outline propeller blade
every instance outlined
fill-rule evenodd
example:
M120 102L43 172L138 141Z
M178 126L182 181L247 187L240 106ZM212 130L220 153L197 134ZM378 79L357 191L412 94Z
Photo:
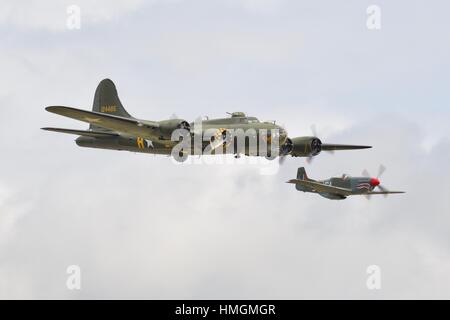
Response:
M280 155L279 158L279 165L283 165L285 163L286 157L287 156Z
M313 136L317 137L318 136L317 133L317 129L315 124L312 124L310 128L311 128L311 133L312 131Z
M318 130L317 132L317 128L315 124L312 124L310 128L312 133L314 137L318 137L319 135ZM321 149L324 151L325 151L330 154L334 155L334 151L336 150L332 149L327 150Z
M389 190L383 186L381 185L376 186L383 192L389 192ZM383 196L385 199L388 195L389 194L383 194Z
M321 149L324 151L331 151L346 150L350 150L363 149L372 148L372 146L354 145L334 144L325 144L325 143L321 145Z
M377 178L381 177L381 175L385 172L386 168L384 165L380 164L378 172Z
M370 146L353 145L335 144L321 144L321 150L324 151L334 154L334 151L341 150L347 150L360 149L373 148ZM318 133L317 128L315 124L312 124L310 128L312 133L314 137L319 137Z
M216 134L211 138L212 140L210 143L211 147L211 151L223 146L224 145L228 146L231 142L232 138L226 131L217 130Z

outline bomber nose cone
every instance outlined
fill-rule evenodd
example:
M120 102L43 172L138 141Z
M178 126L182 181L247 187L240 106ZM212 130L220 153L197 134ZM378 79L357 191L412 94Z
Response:
M371 178L370 183L371 186L375 187L379 185L380 183L379 179L375 178Z

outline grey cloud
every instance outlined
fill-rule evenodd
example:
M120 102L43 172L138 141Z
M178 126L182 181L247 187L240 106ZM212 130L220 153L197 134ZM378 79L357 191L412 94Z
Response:
M448 239L449 146L445 104L449 102L442 74L449 70L444 56L449 47L431 35L445 20L436 25L425 10L422 25L404 25L411 15L419 16L419 9L400 4L380 3L386 21L380 34L370 34L364 29L365 7L358 1L341 6L327 2L329 10L325 13L319 5L285 1L275 8L250 11L244 6L200 3L180 2L137 10L117 7L117 19L100 22L76 33L39 31L40 39L36 39L35 27L9 31L4 51L0 54L0 143L3 169L0 178L0 298L448 298L450 294ZM310 166L302 159L289 159L275 176L261 176L256 166L174 166L168 158L77 148L72 137L39 131L44 124L81 129L85 125L45 113L43 106L60 103L89 109L97 81L110 76L116 83L122 101L131 114L152 119L168 117L174 112L190 120L205 113L216 117L227 111L241 110L264 119L277 119L294 135L310 134L309 125L315 122L325 141L340 143L370 143L375 149L319 155ZM305 165L310 176L319 178L346 173L357 175L366 167L374 175L380 162L388 166L381 182L391 189L406 189L407 194L385 198L354 198L338 203L298 192L284 181L294 176L298 166ZM82 291L74 292L66 290L66 266L78 263L82 269ZM366 290L366 267L377 263L382 269L382 291ZM416 33L428 46L414 45L410 37ZM17 26L11 21L2 20L6 26ZM207 6L209 21L201 9ZM433 144L424 148L432 135ZM439 46L440 54L430 54Z

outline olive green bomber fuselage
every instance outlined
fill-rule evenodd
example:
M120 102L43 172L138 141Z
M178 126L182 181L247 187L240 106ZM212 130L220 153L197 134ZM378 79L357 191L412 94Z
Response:
M235 117L210 120L205 120L198 123L192 123L191 126L195 132L195 125L200 125L202 134L197 136L194 134L190 135L191 143L190 154L196 154L194 138L198 140L203 152L211 142L209 139L204 141L205 132L218 130L222 132L238 132L244 135L243 147L238 144L237 137L233 139L234 144L224 145L221 149L221 153L226 154L241 154L259 156L268 154L261 152L261 141L268 142L263 151L269 150L270 155L271 141L271 137L277 137L279 140L277 145L280 146L286 141L286 135L285 130L276 124L267 122L261 123L256 118L250 117ZM117 136L107 137L93 137L81 136L76 139L76 144L82 147L116 150L123 150L133 152L170 155L174 146L180 142L178 140L174 141L167 139L155 139L151 140L119 133ZM216 150L212 150L210 154L217 154Z

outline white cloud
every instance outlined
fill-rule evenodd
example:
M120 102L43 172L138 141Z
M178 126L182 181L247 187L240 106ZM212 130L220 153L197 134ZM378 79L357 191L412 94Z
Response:
M242 8L248 12L253 14L257 14L268 15L278 13L284 4L285 0L234 0L228 1L230 0L225 0L225 4L226 3Z
M95 24L112 20L128 13L136 10L145 3L141 0L137 0L123 1L119 0L115 1L91 1L81 0L73 1L69 0L59 1L40 1L30 0L17 2L11 0L9 1L2 1L0 5L0 24L16 27L27 30L38 30L61 31L67 30L66 24L68 16L67 8L72 5L78 6L81 10L81 14L82 24Z
M0 182L0 249L3 244L7 242L17 227L18 222L24 215L29 209L27 206L27 202L22 202L19 195L15 194L5 185Z

